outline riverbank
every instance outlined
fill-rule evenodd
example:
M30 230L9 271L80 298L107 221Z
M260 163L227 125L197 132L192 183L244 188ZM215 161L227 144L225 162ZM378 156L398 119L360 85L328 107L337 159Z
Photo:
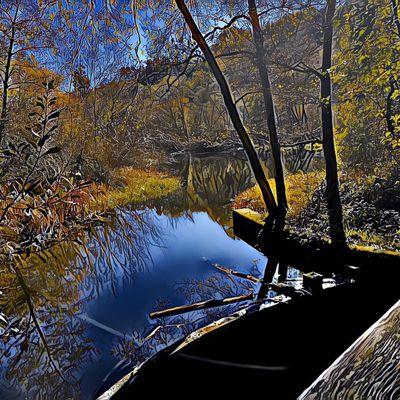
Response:
M124 168L113 171L112 184L100 184L88 181L84 181L76 183L72 180L64 185L56 184L47 189L50 194L46 194L46 200L39 206L39 197L45 189L41 188L26 189L26 194L18 197L12 202L1 202L1 216L7 212L7 224L1 227L0 255L5 259L9 257L21 259L33 252L37 253L66 241L81 237L96 224L106 221L106 217L115 207L143 204L159 199L170 194L180 187L179 179L164 173L160 173L154 170L147 171L133 168Z
M398 250L400 246L400 216L397 200L400 196L400 183L386 181L372 176L357 176L357 174L350 174L342 177L341 190L345 229L349 243L354 245L371 246L378 249ZM287 227L297 232L301 237L316 239L327 239L329 235L329 226L325 198L325 189L324 174L320 172L292 174L286 177L287 191L289 207L287 218ZM266 218L267 212L258 187L255 186L237 195L232 206L235 209L248 208L257 212ZM271 179L270 183L273 190L275 190L275 181Z
M0 352L8 347L16 350L5 358L11 367L4 366L4 374L12 387L23 392L38 389L48 397L55 391L66 398L95 398L92 393L121 374L120 365L134 366L138 358L145 358L169 343L184 336L192 330L236 309L234 303L197 316L188 315L183 324L176 318L176 325L161 327L150 340L144 340L159 324L148 320L149 313L167 304L176 305L217 297L242 295L247 287L234 285L211 266L209 262L232 266L246 274L259 272L259 277L267 260L262 254L242 241L234 239L229 235L229 223L224 216L230 214L229 199L251 185L251 173L245 161L225 157L193 159L181 173L131 170L124 178L114 176L109 185L92 184L94 201L99 199L99 204L86 204L87 210L100 213L112 204L114 208L104 217L108 220L91 227L90 233L83 231L79 241L71 240L42 253L32 256L20 271L29 290L31 302L38 311L38 320L51 353L68 380L68 385L48 368L48 356L34 326L27 341L28 351L18 351L25 338L12 330L16 327L23 333L30 318L24 294L12 274L2 273L3 298L7 308L4 312L8 322L5 327L4 342L0 342ZM143 203L120 205L114 199L125 198L129 192L135 193L134 200L149 199ZM180 189L165 197L159 198L181 183ZM25 317L20 325L13 323L14 319Z

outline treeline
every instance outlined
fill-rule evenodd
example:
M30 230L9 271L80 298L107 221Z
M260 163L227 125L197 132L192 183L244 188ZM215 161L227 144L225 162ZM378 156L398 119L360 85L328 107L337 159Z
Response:
M27 113L36 85L49 75L55 78L62 96L63 113L62 142L71 148L67 152L72 161L85 160L93 169L106 168L116 157L125 164L133 163L146 143L145 152L178 151L187 148L201 148L218 144L225 145L236 140L226 111L212 75L201 56L180 36L181 21L174 21L173 32L154 28L153 24L169 20L173 15L166 4L152 7L156 19L141 20L145 51L149 58L136 60L125 43L134 32L124 26L128 21L107 20L99 11L91 17L96 28L87 28L80 47L60 42L77 36L88 22L75 6L70 9L59 9L52 1L35 3L6 1L2 7L5 16L2 20L1 61L3 76L2 124L9 120L9 129L19 130L18 124ZM387 88L395 97L395 82L385 84L385 76L379 76L379 68L394 68L390 76L396 76L395 66L386 65L396 59L396 31L383 28L390 22L395 28L390 3L376 1L354 6L342 4L335 18L334 59L332 73L335 89L333 101L337 111L337 128L343 138L343 160L364 165L365 151L360 146L363 136L368 156L381 159L390 146L397 146L395 122L384 125ZM268 2L260 1L258 5L265 44L264 56L270 75L276 118L281 145L321 136L319 116L320 101L318 75L322 40L323 4L307 2ZM268 135L261 91L258 85L258 73L254 58L256 54L249 21L239 15L246 2L222 2L221 7L205 2L196 9L196 16L209 30L204 33L229 83L242 119L256 143L264 146ZM350 119L355 113L341 112L352 107L371 118L364 126L359 126L366 118ZM392 99L389 113L396 115L396 99ZM229 23L217 25L218 14ZM104 32L105 28L114 25L112 32ZM79 149L73 147L79 135ZM17 11L17 19L13 21L13 12ZM369 96L377 97L366 104ZM99 31L101 38L92 38ZM383 45L388 51L378 51ZM97 158L100 152L105 158ZM70 49L72 56L65 55Z
M309 104L301 93L301 86L297 81L298 75L307 76L308 94L314 95L316 113L315 124L318 128L314 131L322 140L325 158L326 180L326 189L325 193L329 219L330 235L333 242L339 245L346 243L340 194L337 152L335 146L335 136L338 132L344 161L343 171L350 171L349 166L353 165L365 172L372 166L380 165L380 172L389 175L398 170L398 143L396 125L397 74L393 58L397 61L396 50L387 52L381 48L379 53L384 55L384 61L370 61L370 56L362 53L378 46L381 41L398 46L398 8L396 2L359 3L355 4L330 0L323 2L256 2L251 0L240 2L203 3L202 7L189 6L184 0L175 2L186 24L180 29L172 23L174 16L167 7L160 6L159 14L166 13L165 25L156 39L158 49L160 40L172 60L184 52L187 56L187 67L193 66L193 58L199 57L207 63L217 83L231 122L246 151L271 219L275 222L284 219L287 206L280 147L287 128L279 118L283 101L277 87L284 88L289 76L293 83L289 97L298 105ZM235 81L229 74L226 59L233 59L235 67L246 66L245 73L247 80L239 89L246 88L246 83L252 81L252 94L257 94L260 102L262 119L266 128L270 153L274 166L276 199L272 192L250 140L250 131L246 125L237 103ZM376 130L369 146L377 140L379 144L374 147L374 164L367 158L363 148L355 146L353 134L360 136L371 135L367 125L363 126L361 131L353 130L358 125L347 112L350 101L359 109L358 99L368 96L362 90L353 97L355 89L351 84L359 79L347 58L349 54L366 67L362 73L372 75L379 70L377 76L368 78L383 80L384 89L379 95L381 101L375 99L374 113ZM242 26L228 51L218 52L219 39L227 32L231 33L233 24ZM361 45L360 40L368 40L376 33L380 34L377 46L373 41L367 46ZM384 32L379 32L380 24L394 27ZM178 46L170 35L178 30ZM305 106L303 108L303 122L308 120ZM338 111L341 107L344 116L334 113L334 106ZM247 45L235 46L242 39ZM345 147L350 145L351 149L346 155ZM292 43L289 39L292 34L296 38ZM371 109L365 108L360 111L369 113ZM293 140L295 136L292 131L288 136ZM287 48L291 43L296 49ZM284 223L279 222L280 230Z

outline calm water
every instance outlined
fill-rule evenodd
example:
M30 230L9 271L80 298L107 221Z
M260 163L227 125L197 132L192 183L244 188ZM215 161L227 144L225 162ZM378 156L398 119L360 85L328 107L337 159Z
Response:
M6 399L41 398L63 399L68 398L89 399L107 388L136 364L142 361L161 348L197 328L233 311L237 305L233 305L151 322L148 316L151 311L217 297L218 298L248 293L251 288L248 283L234 282L217 271L211 264L216 263L261 277L267 261L265 256L232 235L230 203L232 197L254 184L246 161L237 158L217 157L198 158L192 157L174 166L174 170L181 178L183 188L170 197L139 208L119 210L108 226L99 228L82 244L68 244L31 260L25 278L29 293L23 291L13 278L2 290L1 305L7 318L1 322L1 376L0 399ZM32 305L36 323L28 306L29 301Z

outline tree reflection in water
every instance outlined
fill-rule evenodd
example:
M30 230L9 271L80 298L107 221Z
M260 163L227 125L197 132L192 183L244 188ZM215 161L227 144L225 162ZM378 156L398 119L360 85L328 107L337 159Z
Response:
M139 364L147 359L163 348L188 335L192 332L217 320L233 313L249 304L247 301L235 304L231 304L220 307L194 311L180 315L156 319L150 328L142 331L138 330L134 331L131 338L125 338L119 341L113 348L113 354L121 360L129 363L131 367ZM214 273L204 279L188 279L176 283L176 290L183 294L186 304L194 303L214 299L220 299L244 295L256 290L258 285L246 280L236 279L228 275L218 273ZM167 299L158 299L154 306L154 310L160 310L172 307ZM261 278L256 259L250 272L254 277Z
M144 270L151 260L149 246L162 245L160 228L154 224L149 211L144 211L126 214L118 211L107 226L95 229L82 244L69 242L19 261L11 267L1 267L1 303L0 359L2 363L2 379L7 381L9 386L18 387L22 398L78 398L80 390L77 368L92 360L98 351L87 333L88 323L84 317L84 305L104 291L110 290L114 293L117 286L134 280L137 273ZM2 394L8 392L6 386ZM13 399L17 395L13 389Z
M126 287L131 287L153 264L154 247L163 249L170 233L177 232L189 224L196 227L191 230L184 230L188 235L196 233L196 241L202 236L209 244L205 251L232 260L251 260L255 251L239 246L236 240L227 241L211 221L215 221L231 236L231 214L229 203L233 197L253 184L249 168L244 160L222 157L216 158L192 158L182 173L183 188L168 197L146 204L146 208L117 210L107 225L93 229L81 243L72 241L26 258L22 257L13 264L0 266L0 340L1 380L6 381L0 389L1 398L6 398L10 386L11 398L24 398L82 398L82 368L97 362L101 350L93 335L93 326L112 334L112 352L118 370L126 366L131 367L144 360L160 349L198 328L235 311L244 304L236 304L159 319L141 329L130 329L122 333L91 318L86 314L88 305L96 301L105 293L118 298ZM154 310L166 308L179 298L182 304L217 298L241 296L254 288L254 283L233 278L210 269L204 278L199 278L194 271L174 284L176 297L156 300L157 288L145 300L152 301ZM200 260L192 258L208 254L195 255L189 251L183 261L199 264ZM258 277L262 277L256 263L251 272ZM208 213L207 222L199 211ZM181 235L181 246L188 245ZM210 228L215 236L210 243ZM164 276L158 278L158 284L163 283ZM137 305L129 303L132 308Z
M180 315L157 319L149 329L143 330L134 330L131 337L119 340L113 349L113 353L123 364L131 369L167 346L188 335L192 332L215 321L228 316L249 305L249 301L212 308L190 312ZM184 295L185 303L190 304L216 298L220 299L239 296L247 294L251 291L257 292L263 289L260 284L221 273L215 273L204 279L189 279L176 283L176 289ZM270 280L275 283L282 282L295 285L300 277L300 271L286 265L280 265L274 261L275 268L278 267L275 274ZM248 271L254 278L263 279L263 273L259 270L257 261L255 259L253 267ZM172 306L166 299L159 299L154 306L154 310L163 310ZM275 291L269 290L262 296L271 298L276 295Z
M232 227L232 213L229 205L237 194L241 193L255 184L248 161L240 153L237 157L229 156L189 156L185 157L171 167L173 172L181 177L182 190L175 193L168 205L168 211L176 215L188 211L193 212L202 211L207 212L211 219L219 223L225 230L227 234L233 237ZM283 154L284 167L285 173L291 174L301 171L305 172L319 168L320 160L314 157L321 153L312 147L309 149L305 146L286 148ZM271 160L267 153L261 152L262 158L262 166L268 178L273 178Z

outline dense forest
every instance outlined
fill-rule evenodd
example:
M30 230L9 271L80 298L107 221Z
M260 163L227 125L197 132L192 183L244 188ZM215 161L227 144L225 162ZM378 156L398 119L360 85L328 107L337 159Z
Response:
M262 240L290 234L310 249L330 244L340 253L354 246L396 251L400 242L400 17L398 0L187 0L0 0L0 259L0 382L11 398L91 398L80 389L82 375L74 368L96 357L97 351L85 329L90 319L71 317L79 314L82 305L106 289L117 294L121 282L134 281L154 256L148 248L158 242L161 249L164 233L156 219L165 217L171 227L183 218L194 222L203 211L232 240L232 209L250 208L266 219ZM149 337L138 331L112 346L111 356L134 366L175 338L171 325L187 334L201 323L177 318ZM243 296L249 286L238 287L210 277L206 283L187 276L177 291L188 301L200 301L218 293L222 297ZM222 315L219 309L204 316L207 323ZM157 299L157 309L168 306L166 299ZM126 266L135 258L135 271ZM20 397L11 397L16 386Z

